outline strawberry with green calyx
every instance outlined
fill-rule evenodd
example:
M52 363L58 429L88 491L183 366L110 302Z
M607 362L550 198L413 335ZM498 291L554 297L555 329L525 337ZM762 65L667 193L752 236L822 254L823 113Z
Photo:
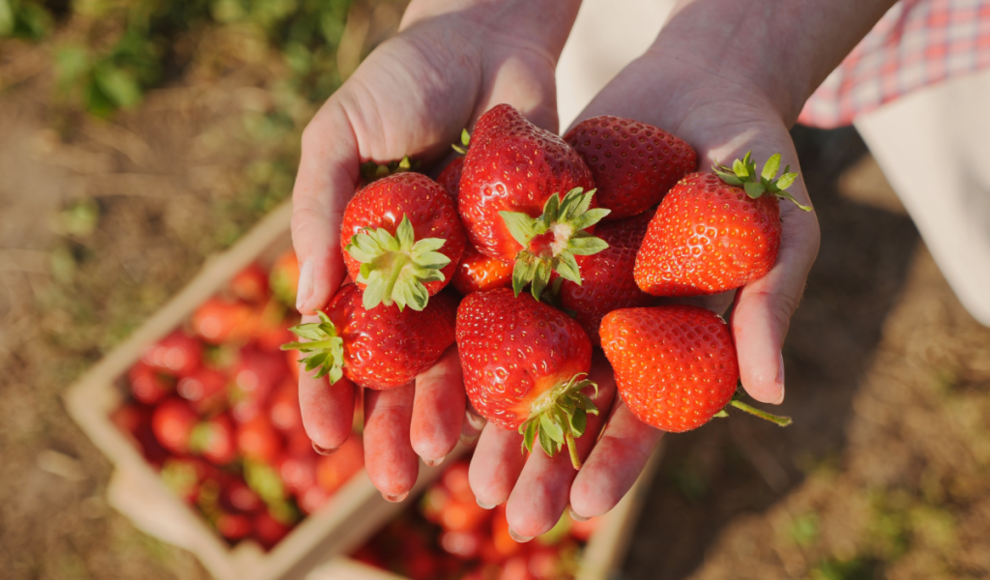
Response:
M351 200L344 212L341 236L345 264L351 277L364 292L363 305L368 310L380 304L397 304L400 310L408 306L415 310L423 310L431 296L448 284L465 245L465 234L453 202L444 189L428 177L413 173L401 173L378 180L359 190Z
M471 145L466 154L459 187L458 208L470 241L483 253L495 258L514 262L523 249L538 259L520 266L520 274L531 273L530 279L548 280L550 275L549 267L557 253L567 248L569 239L590 227L605 214L593 213L584 217L597 203L591 193L594 183L590 172L579 155L557 135L534 126L518 111L503 103L491 109L480 118L471 137ZM556 264L574 265L572 260L558 259ZM558 200L549 202L555 194Z
M578 285L582 283L580 271L575 256L591 256L609 247L607 243L585 231L607 215L609 210L601 208L589 209L595 190L585 192L580 188L575 188L566 194L562 200L556 193L547 200L541 216L534 218L524 213L503 211L499 212L513 238L524 248L516 254L512 278L513 289L517 296L527 284L531 284L531 294L538 300L549 282L553 272Z
M465 296L474 292L507 286L511 285L513 267L511 263L485 255L469 243L466 247L454 275L451 283L458 292Z
M751 160L751 152L747 152L742 160L735 160L731 168L721 165L716 161L712 169L721 179L730 185L742 187L748 196L753 199L757 199L766 193L791 201L803 211L809 212L813 208L801 204L785 190L791 186L799 174L789 172L789 165L785 166L783 173L777 178L781 157L779 153L772 155L765 164L761 173L757 174L755 162Z
M642 422L667 432L685 432L704 425L716 416L726 416L725 409L731 405L784 426L790 423L789 418L780 418L752 408L738 400L737 389L739 374L736 351L728 325L716 314L704 308L686 305L617 309L604 317L600 329L603 349L614 370L619 394L632 413Z
M319 322L302 324L291 330L304 341L285 344L282 350L297 350L305 356L301 359L308 373L317 370L316 377L328 376L332 383L345 377L360 386L380 390L393 388L406 384L434 364L455 339L456 298L448 292L435 295L422 311L382 305L369 310L363 307L361 293L355 284L348 284L340 288L326 308L318 312Z
M798 177L787 168L781 177L776 178L780 162L780 154L773 155L759 174L748 152L743 160L735 160L732 169L716 164L713 173L704 172L689 174L669 191L651 221L634 265L634 279L643 291L656 296L689 296L719 293L738 288L767 274L775 263L781 239L781 224L778 198L794 199L784 191ZM810 207L797 204L802 210L810 211Z
M457 342L466 392L473 407L498 428L518 430L524 436L524 447L530 451L537 440L548 455L552 456L567 445L574 468L580 468L581 463L575 448L575 439L585 433L588 413L597 414L598 410L585 390L592 387L597 393L597 386L586 379L591 365L591 344L578 323L562 312L525 294L516 297L508 287L470 294L462 301L457 313Z

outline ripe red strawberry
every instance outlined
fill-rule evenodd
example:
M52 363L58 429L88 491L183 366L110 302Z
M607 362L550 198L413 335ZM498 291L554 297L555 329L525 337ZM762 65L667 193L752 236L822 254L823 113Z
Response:
M644 213L627 219L601 224L596 228L596 234L609 245L607 249L594 255L577 258L581 269L583 281L581 286L565 279L560 287L560 304L566 310L574 312L576 319L587 333L593 346L601 346L599 327L604 315L616 309L651 305L654 298L640 290L633 277L633 269L637 253L647 229L651 215Z
M258 541L266 550L270 549L289 533L293 527L287 523L281 521L266 510L256 514L253 519L253 525L254 533Z
M443 187L424 175L413 173L400 173L373 182L357 192L349 203L344 213L341 231L341 245L344 249L344 262L352 279L364 292L363 305L369 310L382 303L389 307L394 301L401 310L407 305L416 310L422 310L430 298L448 284L464 248L465 236L455 205Z
M180 455L188 454L190 447L189 443L193 430L200 421L199 417L186 401L173 397L162 402L154 410L152 416L152 428L156 438L166 449L175 454Z
M159 442L155 436L152 426L152 409L143 405L128 404L121 407L112 413L110 419L120 430L131 436L133 440L149 463L155 466L160 466L171 454Z
M454 341L456 299L449 293L437 294L422 311L410 309L400 310L396 305L376 307L370 310L363 308L360 290L350 283L340 288L327 307L319 313L320 322L299 325L292 330L307 342L297 342L283 345L283 349L293 349L304 353L307 372L319 368L316 377L329 376L332 383L344 376L360 386L381 390L402 386L431 366Z
M269 273L269 286L275 296L284 304L291 307L295 305L300 268L296 254L290 249L285 252L274 262Z
M652 220L636 259L634 274L637 285L647 293L658 296L688 296L719 293L740 287L765 275L774 266L780 241L781 230L778 197L795 200L784 191L798 176L785 167L783 176L775 180L781 157L777 153L769 159L760 175L748 152L742 161L736 159L732 169L719 165L714 166L715 173L693 173L684 178L667 194ZM805 211L812 209L798 204Z
M659 203L668 190L687 173L694 171L697 165L697 155L693 148L681 139L661 129L642 122L611 116L599 116L581 122L565 135L564 139L579 153L591 171L598 191L596 195L599 206L613 210L605 220L613 220L636 215Z
M209 415L226 406L227 402L227 388L229 380L226 374L214 369L203 367L192 374L179 380L176 387L176 392L184 399L190 402L199 415Z
M203 457L215 465L222 466L230 463L236 459L237 454L235 436L235 429L232 419L226 414L221 414L196 425L190 434L189 443L190 451Z
M573 256L593 254L605 247L586 230L608 214L607 210L594 207L594 183L590 172L578 154L558 136L534 126L511 106L503 104L493 108L479 118L465 159L459 189L459 210L470 240L481 252L491 257L514 262L513 285L517 295L525 284L532 282L532 294L538 299L553 270L580 283L580 273Z
M252 513L262 509L263 503L258 494L254 491L240 478L230 480L221 490L220 501L222 506L232 510L247 513Z
M269 295L269 287L268 283L269 275L261 267L256 264L251 264L233 276L228 286L231 293L237 298L246 302L256 304L261 303L268 299Z
M143 361L138 361L128 372L128 378L133 396L139 401L149 405L153 405L165 398L173 389L175 385L175 378L160 372Z
M169 374L173 376L186 376L198 369L201 363L203 348L199 340L184 333L180 330L176 330L156 343L146 348L142 355L142 361L158 372Z
M236 435L237 449L245 459L264 464L270 464L275 461L282 447L282 441L277 431L272 425L268 416L262 413L255 416L251 419L238 425Z
M461 259L453 276L452 284L461 294L465 296L474 292L507 286L511 283L513 267L512 263L488 256L482 253L469 243L466 247Z
M729 327L718 315L704 308L683 305L615 310L604 317L601 325L602 347L614 370L618 389L623 400L636 417L653 427L671 432L681 432L700 427L725 408L735 393L739 375L736 352Z
M276 386L290 375L285 358L281 353L261 351L249 346L240 349L237 364L234 370L232 384L229 394L234 418L239 422L247 421L266 410L269 399Z
M328 456L321 455L317 460L317 481L320 487L329 494L333 494L351 479L351 477L364 468L364 449L361 437L353 433L336 452Z
M470 295L462 301L457 314L457 341L466 392L474 408L496 426L506 429L517 429L524 434L524 445L530 451L538 434L541 447L551 456L567 444L575 468L581 467L573 441L584 433L588 412L597 413L597 409L582 389L597 386L584 379L591 366L591 344L578 323L563 313L526 295L514 296L512 290L501 288Z
M437 181L448 193L455 202L458 198L460 181L463 169L464 160L464 156L458 156L451 161L441 172L438 176Z
M270 402L270 407L269 411L272 424L283 433L289 434L302 428L302 423L298 391L298 385L297 381L284 380L275 391Z
M251 519L248 515L233 513L221 513L216 519L216 527L218 532L225 538L232 541L240 540L248 536L253 531L253 524Z
M240 302L227 301L219 298L211 298L202 304L193 315L191 321L192 328L198 337L211 344L232 343L242 343L247 341L251 335L255 319L253 310L250 305Z

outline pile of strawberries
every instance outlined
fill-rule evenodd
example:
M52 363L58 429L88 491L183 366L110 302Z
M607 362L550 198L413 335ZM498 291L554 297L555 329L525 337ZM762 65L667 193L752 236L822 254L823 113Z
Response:
M235 276L223 293L202 304L187 323L147 349L127 374L131 399L114 413L111 419L135 441L150 464L159 469L167 485L201 513L232 544L249 537L268 549L284 537L301 518L318 509L363 466L363 449L359 435L352 438L332 456L318 456L303 429L298 398L298 353L283 353L279 347L293 336L288 329L299 320L292 307L299 270L294 253L289 252L277 260L269 273L254 264Z
M773 155L759 173L749 155L727 167L716 164L711 172L696 172L697 154L685 141L646 123L606 116L585 120L562 138L534 126L509 105L498 105L480 117L472 135L463 135L463 155L448 165L435 181L418 173L402 172L372 181L357 191L342 216L341 245L349 277L316 322L292 329L304 340L284 346L305 353L306 368L335 381L345 378L364 388L385 389L408 383L456 341L467 395L474 409L496 426L522 432L527 451L537 442L551 456L567 445L575 468L581 465L572 443L585 432L588 413L598 413L591 397L597 387L587 379L594 347L601 347L614 368L620 395L638 419L665 431L684 431L704 424L734 401L739 375L732 336L724 320L704 308L669 304L665 298L719 293L739 287L766 274L775 262L780 239L779 197L792 199L784 190L798 177L786 168L778 179L780 155ZM464 298L444 289L450 282Z
M479 507L468 483L468 460L461 460L448 467L439 480L424 493L417 506L407 510L371 539L353 555L355 559L413 580L461 579L466 580L565 580L573 577L577 569L581 548L598 526L598 518L577 522L566 513L553 529L529 543L517 543L509 534L504 505L489 511Z

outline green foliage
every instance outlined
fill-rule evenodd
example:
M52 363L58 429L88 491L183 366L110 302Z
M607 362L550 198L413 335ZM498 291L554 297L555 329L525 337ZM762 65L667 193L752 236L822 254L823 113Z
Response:
M0 38L11 37L32 40L40 40L51 30L53 18L43 5L30 0L0 0Z

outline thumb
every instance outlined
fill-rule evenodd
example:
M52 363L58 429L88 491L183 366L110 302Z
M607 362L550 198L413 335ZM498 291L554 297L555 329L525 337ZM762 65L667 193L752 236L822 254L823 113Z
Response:
M781 202L781 210L784 227L776 264L766 276L743 287L737 294L736 305L732 315L732 329L738 355L741 382L748 393L758 402L780 404L784 397L784 366L781 350L792 316L800 301L808 274L817 255L820 237L818 222L814 212L808 213L799 210L788 202ZM803 203L810 203L801 183L795 195Z
M325 306L344 278L345 273L340 244L340 230L344 209L353 195L359 174L359 157L356 137L345 112L330 99L303 132L300 165L293 192L292 240L300 265L300 274L296 307L302 314L310 314Z

